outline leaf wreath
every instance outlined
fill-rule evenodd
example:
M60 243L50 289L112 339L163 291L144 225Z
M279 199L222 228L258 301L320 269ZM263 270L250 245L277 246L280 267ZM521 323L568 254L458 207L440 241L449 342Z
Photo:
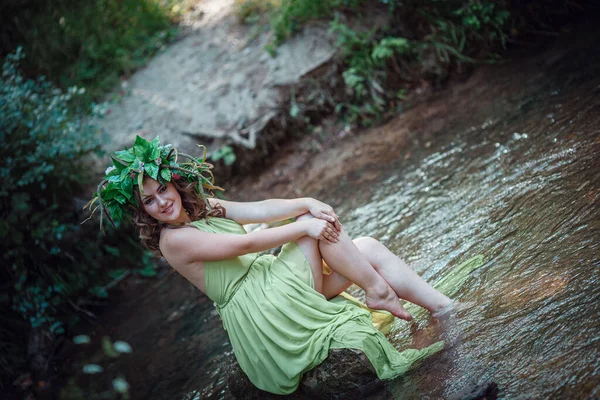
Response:
M207 151L205 146L197 145L204 150L202 157L198 158L179 152L169 144L160 146L159 136L150 142L137 135L132 148L117 151L111 155L113 165L107 168L105 176L98 186L95 196L85 206L90 212L90 216L84 222L92 218L96 210L100 209L100 228L104 233L103 216L107 217L113 226L122 220L125 214L131 214L133 209L140 206L134 194L135 185L143 196L143 178L148 176L165 185L177 175L189 182L196 182L196 189L198 194L210 209L207 196L212 196L212 190L225 190L218 186L214 185L213 165L206 162ZM180 158L185 158L186 162L179 162Z

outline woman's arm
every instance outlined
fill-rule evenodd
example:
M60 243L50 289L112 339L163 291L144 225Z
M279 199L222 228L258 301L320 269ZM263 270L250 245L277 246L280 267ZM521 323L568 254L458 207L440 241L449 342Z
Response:
M271 199L255 202L237 202L210 198L209 203L213 206L219 202L226 210L226 217L241 224L256 223L269 223L295 217L309 212L317 218L324 219L336 223L337 217L332 208L328 205L312 198L304 197L306 198L286 199Z
M194 228L188 227L163 231L160 241L160 248L163 254L168 260L186 264L196 261L211 261L227 259L246 254L267 250L295 240L305 235L328 242L337 241L338 232L332 224L324 220L314 218L307 220L299 221L278 227L256 231L246 234L219 234L204 232Z

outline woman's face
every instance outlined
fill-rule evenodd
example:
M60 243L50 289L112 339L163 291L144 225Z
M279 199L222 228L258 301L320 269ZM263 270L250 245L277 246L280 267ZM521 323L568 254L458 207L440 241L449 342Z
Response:
M164 185L157 181L151 178L145 178L143 184L143 193L141 196L141 202L144 209L149 215L158 221L170 224L179 224L191 221L183 208L180 194L172 183L168 183Z

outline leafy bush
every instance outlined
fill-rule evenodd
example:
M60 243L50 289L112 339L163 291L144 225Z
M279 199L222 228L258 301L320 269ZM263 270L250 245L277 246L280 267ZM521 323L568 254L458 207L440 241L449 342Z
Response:
M106 296L105 283L111 279L110 270L102 267L109 263L122 266L144 260L138 245L129 245L130 254L118 250L115 245L129 244L118 231L100 241L97 226L81 226L73 201L74 196L89 185L90 171L88 158L99 149L98 132L73 113L70 103L84 91L73 86L67 92L57 89L42 77L36 80L22 78L18 63L24 58L21 48L7 56L3 65L0 83L0 140L3 145L3 155L0 160L0 177L4 183L0 189L0 219L1 262L0 277L7 295L0 297L3 321L22 320L27 324L17 323L26 333L28 329L41 329L51 336L62 333L65 325L65 305L77 305L79 296ZM0 367L11 367L10 371L2 371L4 376L14 373L18 366L4 358L9 356L3 352ZM1 330L0 345L7 346L4 337L13 337ZM124 237L134 237L126 232Z
M253 23L261 21L263 16L269 13L281 4L281 0L235 0L234 3L236 14L240 22L245 23Z
M309 20L336 15L331 22L331 31L336 33L346 69L342 75L349 96L337 105L336 110L349 122L360 122L366 126L379 119L394 104L404 96L405 88L398 85L398 79L390 83L390 74L410 76L410 70L421 70L425 77L436 79L436 75L443 75L457 63L492 59L494 49L505 46L510 15L506 1L494 2L487 0L430 0L426 1L406 0L380 0L380 5L387 9L390 20L389 24L366 31L353 28L345 22L346 18L340 18L340 12L348 10L357 11L359 7L366 9L375 5L363 0L344 1L340 0L299 0L282 2L272 21L275 43L278 44ZM432 53L435 59L432 63Z
M428 29L428 31L423 39L425 43L429 44L435 48L438 59L442 62L449 63L454 60L471 62L476 60L468 56L475 53L479 53L488 58L492 50L499 46L504 47L506 43L506 37L508 33L507 23L511 15L505 1L494 2L487 0L457 0L449 1L431 0L427 6L415 2L410 5Z
M86 180L88 170L83 163L85 157L98 148L97 131L77 118L73 118L68 107L70 100L85 90L73 87L66 93L56 89L42 77L36 81L24 79L18 70L18 63L24 58L20 47L15 53L8 56L3 66L0 88L0 139L3 144L5 156L0 160L0 177L5 183L0 189L0 201L3 217L0 223L0 237L6 250L2 252L3 265L13 273L33 269L42 274L41 266L61 255L62 250L58 243L73 231L74 227L60 222L66 220L65 205L71 203L71 197Z
M296 1L284 0L278 9L274 12L271 23L274 36L274 44L278 45L294 33L305 23L311 20L327 17L333 17L334 11L346 8L354 9L360 4L361 0L302 0Z
M171 27L171 19L176 17L174 11L182 0L159 1L155 0L95 0L89 1L59 0L50 2L38 2L37 7L33 7L27 2L10 1L0 6L0 48L9 49L20 43L28 55L25 65L27 71L48 76L63 88L71 86L83 86L88 88L85 98L97 98L114 87L120 76L129 74L134 70L144 65L148 58L164 45L177 31Z
M386 109L393 93L384 89L390 62L398 57L408 56L415 52L414 44L405 38L399 37L385 37L377 39L377 31L360 32L352 29L337 17L331 23L331 31L336 33L341 52L348 67L342 75L351 101L338 104L336 111L343 114L347 121L352 123L360 121L366 125L379 118Z

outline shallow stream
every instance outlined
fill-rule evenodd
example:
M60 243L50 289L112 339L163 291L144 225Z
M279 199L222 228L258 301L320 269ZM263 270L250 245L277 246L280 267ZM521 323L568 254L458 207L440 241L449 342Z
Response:
M498 387L500 398L540 398L583 399L600 397L600 73L600 46L593 40L546 58L539 71L523 77L510 73L519 86L530 88L510 95L501 94L492 79L484 91L488 99L496 89L503 100L490 109L472 115L450 107L450 112L460 114L461 123L446 127L427 143L422 140L383 166L376 161L321 191L321 198L335 206L352 236L376 236L409 263L429 281L435 282L459 263L481 253L485 262L453 296L457 299L469 303L446 333L423 313L412 325L399 320L388 337L399 349L425 345L450 335L452 346L414 368L409 374L391 383L372 398L458 398L469 388L492 382ZM128 332L127 336L143 333L143 342L131 343L141 366L130 377L135 398L172 399L228 398L223 382L224 355L232 351L210 302L191 295L183 302L179 291L159 285L140 300L160 297L172 314L163 317L151 333L145 324ZM467 100L476 103L481 91ZM536 75L535 84L526 80ZM365 180L352 177L376 176Z

